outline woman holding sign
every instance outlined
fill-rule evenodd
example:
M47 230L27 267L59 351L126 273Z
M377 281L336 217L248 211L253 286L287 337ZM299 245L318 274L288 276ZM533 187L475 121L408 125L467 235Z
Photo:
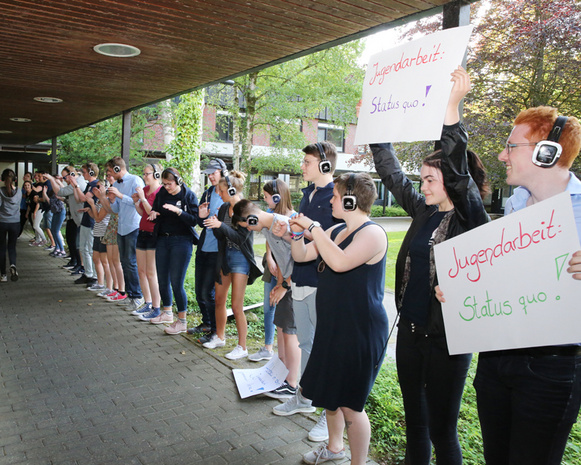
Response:
M482 202L487 189L484 168L476 155L467 151L467 134L460 122L458 106L471 87L469 74L460 67L452 73L453 86L446 111L439 149L425 158L421 169L422 195L418 193L403 172L390 143L371 145L376 169L383 182L413 219L412 223L402 244L396 264L396 305L400 316L396 352L397 369L404 402L407 440L406 465L429 465L433 443L438 464L462 464L462 454L457 435L457 422L466 377L472 354L449 356L441 308L434 291L437 281L433 249L434 245L489 221Z

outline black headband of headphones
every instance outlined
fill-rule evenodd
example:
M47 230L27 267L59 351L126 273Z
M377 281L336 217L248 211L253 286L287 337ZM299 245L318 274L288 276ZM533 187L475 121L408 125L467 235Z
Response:
M568 119L568 117L564 116L558 116L548 137L547 140L555 142L558 142L560 138L563 129Z

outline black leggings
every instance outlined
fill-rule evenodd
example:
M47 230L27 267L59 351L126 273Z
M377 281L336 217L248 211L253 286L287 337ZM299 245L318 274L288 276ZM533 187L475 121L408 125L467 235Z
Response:
M450 356L447 349L445 337L434 338L425 336L421 331L412 332L409 322L404 319L399 323L396 350L396 359L399 381L403 397L406 422L406 465L429 465L433 443L435 450L437 465L462 465L462 454L457 434L457 423L466 376L472 359L472 354Z
M78 240L79 228L73 220L69 219L66 224L65 237L66 235L66 241L71 259L70 260L75 264L81 264L80 254L78 247Z
M20 228L20 222L15 223L0 223L0 274L6 275L6 251L8 250L10 265L16 265L16 244Z

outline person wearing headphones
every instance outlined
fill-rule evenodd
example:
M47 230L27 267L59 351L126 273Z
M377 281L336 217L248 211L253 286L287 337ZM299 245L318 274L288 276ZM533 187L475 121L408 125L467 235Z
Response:
M238 223L239 218L235 216L233 210L234 206L239 200L244 187L245 174L237 171L225 174L218 184L218 190L224 202L220 208L216 216L210 217L207 208L200 209L200 215L204 219L204 227L213 229L218 241L218 257L214 274L216 290L216 333L209 342L204 342L203 347L210 349L225 346L225 334L227 318L227 312L226 303L230 285L232 285L231 303L238 333L238 344L233 350L224 356L232 361L249 356L246 345L247 329L247 322L243 307L244 295L247 284L252 284L256 278L262 275L254 260L253 241L253 232Z
M305 154L301 167L303 179L311 184L302 190L303 195L298 212L320 223L323 229L327 229L341 221L333 218L330 202L332 198L334 185L333 178L337 157L337 152L335 146L327 141L307 145L303 150ZM315 332L317 318L316 307L316 300L318 277L316 261L314 259L306 262L295 262L291 279L294 316L301 353L301 374L305 371L311 351ZM301 390L297 389L297 394L284 403L273 407L274 415L286 416L301 412L308 413L317 410L311 404L310 400L301 395ZM308 438L312 441L319 442L327 440L328 434L325 410L317 423L308 434ZM275 234L285 235L290 241L290 236L286 230L279 231L275 229ZM311 233L307 231L304 238L308 241L312 240Z
M581 336L578 344L527 348L480 353L474 385L476 390L479 418L481 426L485 460L488 465L519 463L530 465L557 465L561 462L571 428L578 418L581 402ZM581 149L581 125L577 117L560 117L556 108L544 106L524 110L518 114L504 150L497 156L506 166L507 184L518 187L506 203L505 214L510 214L566 191L570 193L579 239L581 243L581 181L569 170ZM573 254L567 269L571 279L579 280L578 290L581 296L581 249Z
M69 176L70 185L73 185L75 199L78 203L83 202L83 215L81 221L79 240L79 249L81 256L84 269L84 273L75 282L75 284L85 284L89 287L97 282L97 277L92 258L94 240L93 231L95 220L87 213L90 207L86 200L86 194L92 191L98 184L99 167L93 163L87 163L81 166L82 176L86 182L85 189L81 189L76 177Z
M198 218L198 201L196 195L184 183L176 168L167 168L161 174L162 186L155 198L148 218L155 223L154 234L156 241L155 258L159 288L163 309L153 308L149 314L140 315L140 319L150 321L155 324L170 323L164 330L168 335L176 335L187 332L187 296L184 286L186 274L193 250L193 245L198 244L198 235L195 229ZM172 309L172 290L178 313L178 319L174 321Z
M118 235L117 239L122 267L124 276L127 299L120 301L119 305L124 305L128 311L138 310L144 303L139 278L136 255L136 247L141 217L135 208L132 196L137 192L137 188L143 188L145 185L141 177L132 174L127 171L126 164L122 157L114 157L106 162L106 174L116 180L113 185L106 191L114 195L114 200L110 203L106 198L103 203L106 209L108 203L112 211L118 214Z
M433 246L489 221L482 200L487 191L485 170L477 156L467 150L468 135L460 121L459 104L471 88L470 75L459 66L451 75L453 85L445 113L444 123L439 144L441 148L424 159L420 172L422 197L402 170L391 143L370 144L377 173L401 206L414 219L402 243L396 265L396 305L400 319L398 326L396 357L398 376L403 398L406 423L406 463L413 465L429 465L433 444L438 463L461 465L462 451L458 440L457 425L463 392L472 354L449 355L441 307L434 290L438 280L435 269Z
M215 306L215 293L214 276L218 255L218 243L213 230L204 227L203 218L198 217L198 226L202 228L198 244L196 248L195 265L195 290L196 298L202 317L202 322L187 332L191 334L204 333L199 339L199 343L209 342L216 331ZM207 210L210 216L216 216L223 201L217 190L217 186L223 173L227 171L225 163L220 158L212 159L203 173L207 175L211 186L201 195L200 208Z
M6 253L8 252L10 267L11 280L14 281L18 280L18 273L16 267L16 244L20 229L20 203L22 196L22 191L16 187L16 173L11 169L5 169L1 175L1 181L5 184L0 189L0 282L7 282L6 265Z
M289 220L293 232L292 255L295 262L309 262L317 259L318 284L316 298L317 323L312 349L301 380L302 396L312 400L312 405L325 408L330 442L302 456L305 463L312 464L344 458L343 433L346 428L351 451L351 465L363 465L367 459L371 430L364 406L381 366L387 344L389 330L387 316L383 306L387 237L383 228L369 220L370 210L377 196L374 180L366 173L347 173L336 178L331 201L333 216L345 222L324 230L319 222L302 215ZM308 231L313 240L305 245L304 234Z
M146 185L143 189L138 187L132 197L137 211L141 216L136 248L136 254L139 277L145 303L141 308L134 310L132 314L139 317L148 313L154 308L158 309L157 318L160 313L160 297L155 258L156 240L154 233L155 224L148 219L154 200L161 187L162 167L157 164L146 164L143 170L143 176ZM139 318L143 321L156 322L155 317L147 319Z

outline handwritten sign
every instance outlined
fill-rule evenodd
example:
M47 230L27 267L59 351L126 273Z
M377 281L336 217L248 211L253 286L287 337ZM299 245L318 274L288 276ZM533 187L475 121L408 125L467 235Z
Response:
M268 363L261 367L256 369L233 369L233 373L238 390L241 398L246 398L255 395L271 391L279 387L284 381L289 371L275 354Z
M449 351L453 354L574 343L581 343L581 283L566 272L572 253L581 249L578 236L569 193L565 192L437 245L434 249L438 279L446 300L442 307Z
M445 111L452 86L450 75L462 62L470 35L472 31L472 25L444 30L406 44L374 55L370 58L363 87L362 102L355 140L356 146L369 143L432 140L439 140L444 119Z

